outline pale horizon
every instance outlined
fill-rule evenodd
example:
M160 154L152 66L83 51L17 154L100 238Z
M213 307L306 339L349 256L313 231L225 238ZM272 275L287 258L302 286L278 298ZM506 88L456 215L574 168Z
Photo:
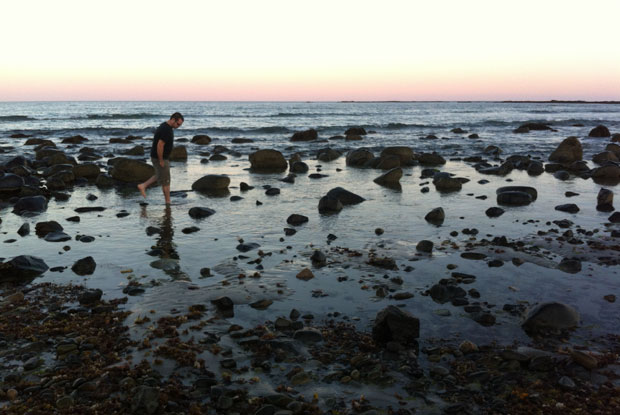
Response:
M587 6L574 2L524 0L518 3L498 2L487 0L422 2L387 0L380 5L348 0L333 2L318 0L309 6L277 0L256 3L245 1L209 5L202 1L182 0L177 2L112 0L102 5L70 0L51 2L32 0L7 5L9 18L0 28L0 34L9 47L0 60L0 102L50 101L192 101L211 102L234 101L329 102L356 101L620 101L620 57L616 45L616 18L620 13L620 2L613 0L595 0Z

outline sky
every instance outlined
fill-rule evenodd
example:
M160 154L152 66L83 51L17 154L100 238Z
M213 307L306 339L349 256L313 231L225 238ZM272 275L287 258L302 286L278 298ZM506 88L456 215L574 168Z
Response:
M620 14L620 0L563 1L549 0L467 0L399 1L330 0L296 1L292 0L216 1L202 0L148 1L20 0L3 2L3 20L0 28L3 50L0 56L0 101L81 100L316 101L365 100L620 100L620 52L617 21Z

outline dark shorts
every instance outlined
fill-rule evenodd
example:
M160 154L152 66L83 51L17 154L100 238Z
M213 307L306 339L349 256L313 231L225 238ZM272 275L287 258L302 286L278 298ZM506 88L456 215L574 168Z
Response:
M161 167L158 158L151 158L155 171L155 175L159 184L163 186L170 186L170 164L169 160L164 160L164 167Z

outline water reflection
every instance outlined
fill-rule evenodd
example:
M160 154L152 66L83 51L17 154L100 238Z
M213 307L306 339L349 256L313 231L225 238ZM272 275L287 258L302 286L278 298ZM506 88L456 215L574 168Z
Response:
M190 280L189 276L182 271L179 262L180 258L177 251L177 247L173 240L174 234L173 217L170 205L166 205L162 216L158 221L158 236L157 241L154 247L160 259L150 263L150 266L157 269L160 269L175 280ZM142 216L147 217L145 205L142 208Z

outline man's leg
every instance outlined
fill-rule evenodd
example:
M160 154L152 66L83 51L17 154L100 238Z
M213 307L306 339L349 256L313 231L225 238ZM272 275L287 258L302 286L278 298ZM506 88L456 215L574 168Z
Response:
M142 195L142 196L146 198L146 189L155 182L157 181L157 176L152 176L146 181L138 185L137 186L138 189Z
M164 194L165 199L165 203L169 205L171 203L170 198L170 185L162 185L162 189Z

